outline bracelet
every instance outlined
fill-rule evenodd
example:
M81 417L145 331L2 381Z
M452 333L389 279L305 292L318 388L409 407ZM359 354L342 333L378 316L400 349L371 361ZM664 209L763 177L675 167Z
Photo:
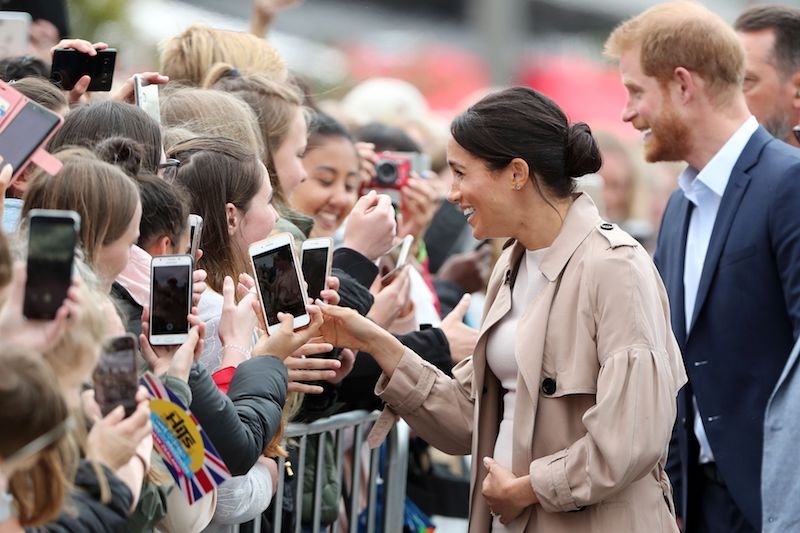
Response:
M144 475L146 476L149 470L149 467L146 460L145 459L140 453L136 452L134 456L135 457L140 461L143 468Z
M251 350L238 345L227 344L223 346L223 351L227 349L231 349L238 352L248 360L251 356Z

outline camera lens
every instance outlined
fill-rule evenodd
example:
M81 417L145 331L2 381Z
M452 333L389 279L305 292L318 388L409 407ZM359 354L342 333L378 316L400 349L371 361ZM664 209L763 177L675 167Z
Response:
M379 160L376 164L375 168L376 170L376 179L378 183L388 186L394 185L397 181L398 177L398 169L396 163L391 160Z

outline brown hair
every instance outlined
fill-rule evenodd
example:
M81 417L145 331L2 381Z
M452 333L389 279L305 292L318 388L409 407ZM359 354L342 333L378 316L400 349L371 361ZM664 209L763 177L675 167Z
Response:
M65 146L81 146L94 150L101 143L111 137L126 137L140 144L143 150L142 167L149 172L156 173L161 162L162 148L161 130L158 123L141 109L134 105L113 101L102 101L79 106L66 115L63 125L53 136L48 144L49 151L54 151Z
M249 105L255 114L266 149L264 162L269 173L276 200L281 207L286 205L285 193L280 186L280 181L274 166L274 154L287 138L292 123L295 119L297 111L302 109L302 94L295 86L273 80L266 76L257 74L246 76L229 76L233 67L229 65L217 65L214 70L210 71L205 81L206 85L231 94L239 98Z
M66 110L69 105L64 93L46 79L36 76L19 79L13 82L13 88L18 91L31 100L54 112L60 113Z
M507 167L514 158L522 158L530 168L530 177L538 192L542 195L542 187L558 198L566 198L576 189L576 178L598 170L601 164L600 152L588 125L581 122L570 124L566 116L554 101L534 90L526 87L514 87L488 95L453 120L451 130L454 140L467 151L483 161L488 169L495 171Z
M736 31L745 33L766 30L772 30L774 34L774 42L771 54L778 71L785 80L800 70L800 28L800 9L782 5L769 4L767 5L755 5L744 11L736 20L734 26Z
M741 90L744 77L744 54L742 46L734 31L724 20L696 2L676 1L657 5L621 23L606 40L604 54L617 61L623 53L639 48L641 68L645 75L654 77L663 83L670 79L676 67L683 67L699 75L708 85L708 94L718 105L727 102L729 98Z
M174 80L187 80L194 84L199 85L210 68L216 63L225 62L232 64L244 74L261 73L274 79L283 80L287 79L287 69L285 63L278 53L268 42L249 33L217 29L201 24L193 24L183 32L170 38L164 43L161 55L161 72Z
M207 285L221 295L224 276L231 276L235 281L240 274L249 270L245 258L247 251L239 249L228 233L228 219L225 206L229 202L245 213L250 207L251 201L263 185L263 174L256 154L240 143L223 138L197 137L175 145L167 155L181 161L174 180L185 188L190 198L190 211L201 216L204 224L200 247L205 252L197 266L208 271Z
M265 159L264 144L256 117L249 106L236 97L221 91L182 87L176 90L166 92L161 101L162 124L169 129L181 128L199 136L229 138L245 145L257 154L260 159Z
M3 378L0 382L0 425L6 429L0 442L0 456L7 458L28 443L66 423L69 413L54 374L38 354L5 345L0 352L0 365L3 369ZM70 488L69 476L61 462L60 448L64 443L66 436L62 436L37 454L37 460L32 466L13 473L9 480L9 488L15 499L19 521L23 527L35 527L54 520L62 509L65 496Z
M85 149L73 148L56 155L63 161L63 168L53 177L41 171L34 177L25 196L21 216L22 221L32 208L73 210L81 216L80 240L87 262L92 265L100 247L114 242L124 234L140 201L138 189L134 181L116 166L99 160Z

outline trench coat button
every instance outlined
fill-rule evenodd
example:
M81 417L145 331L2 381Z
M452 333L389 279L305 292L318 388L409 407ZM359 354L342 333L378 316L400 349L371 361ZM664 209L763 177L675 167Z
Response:
M555 393L556 389L556 381L550 377L543 379L541 387L542 391L545 395L551 395Z
M601 224L600 228L603 230L612 230L613 228L613 224L609 223L606 222L606 223Z

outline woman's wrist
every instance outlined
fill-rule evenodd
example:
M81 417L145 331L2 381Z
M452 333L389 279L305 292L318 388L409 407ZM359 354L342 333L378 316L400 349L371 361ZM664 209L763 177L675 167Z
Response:
M369 352L379 365L387 376L391 377L395 368L399 363L405 351L405 347L394 335L376 325L376 331L368 337L364 351Z
M512 496L517 503L524 508L538 503L538 498L532 486L530 475L525 475L514 480L512 484Z

